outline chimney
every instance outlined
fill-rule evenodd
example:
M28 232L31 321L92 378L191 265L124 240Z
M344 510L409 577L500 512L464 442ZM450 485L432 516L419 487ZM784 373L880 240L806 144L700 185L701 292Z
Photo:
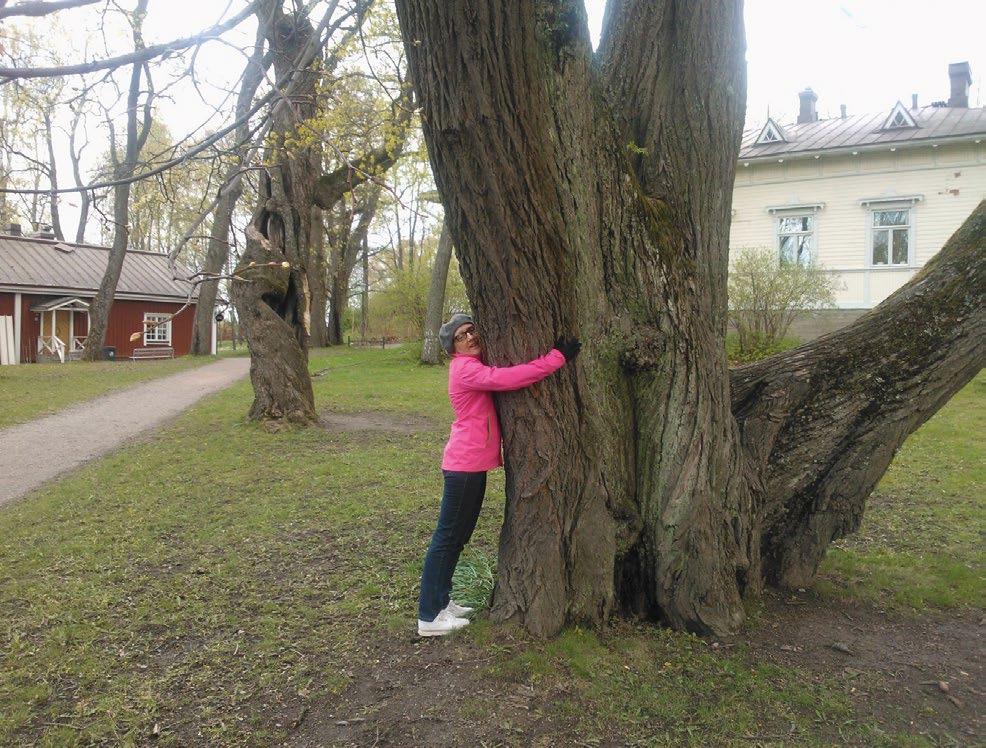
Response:
M950 96L948 102L948 107L968 108L969 104L968 93L969 95L969 87L972 81L970 64L966 61L962 62L949 64L948 69L950 81Z
M918 110L918 94L913 92L912 97L912 109L916 110L917 108Z
M799 93L800 107L799 115L797 119L798 124L813 122L817 121L818 117L815 105L818 97L809 86Z
M8 234L12 236L23 236L22 232L21 225L16 223L10 223L8 229Z
M847 116L847 107L845 104L841 104L840 107L840 117L844 120Z

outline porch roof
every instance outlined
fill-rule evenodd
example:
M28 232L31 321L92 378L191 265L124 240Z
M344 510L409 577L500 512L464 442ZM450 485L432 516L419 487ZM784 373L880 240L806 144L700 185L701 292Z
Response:
M49 300L32 306L31 312L44 312L58 310L88 311L90 305L78 297L66 296Z

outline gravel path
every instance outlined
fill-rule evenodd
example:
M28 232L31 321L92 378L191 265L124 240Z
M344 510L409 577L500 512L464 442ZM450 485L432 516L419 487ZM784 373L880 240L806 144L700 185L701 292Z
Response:
M249 372L250 358L229 358L167 377L144 383L70 407L52 415L0 431L0 505L17 499L55 477L112 451L179 414L206 395L222 390Z

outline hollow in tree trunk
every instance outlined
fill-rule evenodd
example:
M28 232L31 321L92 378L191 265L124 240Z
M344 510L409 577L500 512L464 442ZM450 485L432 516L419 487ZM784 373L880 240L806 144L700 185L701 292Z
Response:
M744 111L745 87L742 3L728 0L611 0L599 50L592 53L582 2L575 0L501 0L463 4L426 0L396 0L402 32L422 111L423 130L466 286L491 364L519 363L547 350L557 334L575 334L586 343L577 364L528 389L496 396L504 435L507 497L492 615L547 636L568 622L598 623L618 609L659 619L677 628L722 633L735 630L743 620L742 596L758 593L764 580L785 584L809 581L828 542L855 527L868 494L902 440L975 373L983 363L984 206L910 285L840 334L730 375L725 357L727 257L732 189ZM895 318L910 320L922 330L909 341L887 342Z

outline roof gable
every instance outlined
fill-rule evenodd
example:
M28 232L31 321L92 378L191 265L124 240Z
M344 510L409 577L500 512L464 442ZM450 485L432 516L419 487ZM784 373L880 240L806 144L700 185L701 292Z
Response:
M789 142L789 140L782 129L772 118L768 117L767 121L762 129L755 142L754 145L767 145L771 144Z
M915 128L918 126L914 118L906 108L902 102L898 101L883 124L880 130L893 130L911 128Z
M888 119L888 111L823 119L807 123L785 125L781 133L787 138L786 142L778 141L768 145L758 142L763 126L745 130L739 155L740 160L755 160L796 154L815 155L878 146L895 147L925 143L939 144L967 140L986 139L986 107L970 108L946 107L930 105L917 109L903 110L915 121L915 126L881 129Z

